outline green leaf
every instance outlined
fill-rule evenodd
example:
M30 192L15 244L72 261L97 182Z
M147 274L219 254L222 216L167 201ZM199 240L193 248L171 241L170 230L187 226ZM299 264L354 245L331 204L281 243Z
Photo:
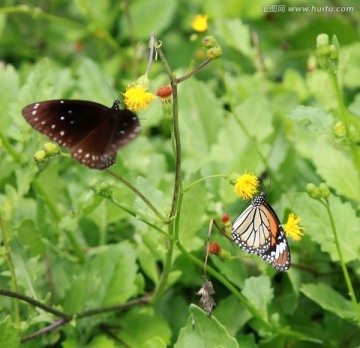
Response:
M155 347L153 346L158 343L157 347L165 347L169 345L171 336L171 331L169 325L163 316L155 311L154 308L148 307L137 307L130 310L116 322L121 328L118 333L117 337L129 347Z
M183 156L183 166L188 174L193 172L202 168L207 161L207 157L211 148L217 141L219 131L224 122L224 116L222 104L216 97L211 89L203 82L192 79L187 82L186 88L179 88L179 94L181 94L181 98L179 101L179 120L181 132Z
M0 323L0 343L1 347L11 348L15 348L19 347L20 343L20 337L21 331L15 327L15 326L11 321L10 317L6 316Z
M235 107L236 114L240 121L245 127L250 135L256 137L258 141L262 141L269 137L269 135L273 133L272 118L269 101L263 95L253 94L242 103Z
M75 312L85 308L92 308L96 306L105 306L118 305L124 303L138 292L135 284L137 268L136 261L136 254L134 249L128 241L125 241L116 245L109 246L102 250L80 270L72 274L71 287L68 291L66 297L66 302L65 306L69 312Z
M160 0L154 0L150 2L145 0L141 0L133 3L130 7L130 15L133 23L136 23L136 34L137 38L149 39L150 33L155 33L159 36L174 20L174 16L176 12L177 4L176 0L170 0L165 2ZM128 25L123 25L121 28L124 34L128 35L129 27ZM147 15L151 13L151 16Z
M239 347L237 341L232 337L230 337L224 326L213 316L210 319L205 313L205 312L195 305L190 305L190 315L186 327L182 328L177 341L174 347L179 348L198 347L196 348L219 347L235 348Z
M353 322L355 318L355 314L354 309L350 301L346 299L328 285L324 283L319 283L317 284L302 284L301 290L304 294L306 296L323 308L324 310L329 311L342 318Z
M125 241L113 247L108 248L104 253L99 254L89 266L89 270L94 269L100 277L100 281L101 287L98 293L100 298L102 296L101 305L103 306L107 306L124 303L127 300L136 294L137 287L134 285L137 270L136 259L136 254L134 249L129 242Z
M272 300L274 296L269 277L263 276L257 277L251 277L246 280L244 287L242 291L243 295L259 310L263 313L264 318L267 318L267 313L268 305Z
M205 243L196 237L196 233L203 227L208 225L209 221L205 213L207 209L207 201L206 188L204 182L198 184L189 191L185 192L182 202L182 209L180 217L180 222L179 235L181 236L181 240L183 244L189 251L197 249ZM198 177L197 175L193 175L191 181L195 181Z
M305 233L313 240L319 244L322 250L329 253L332 261L339 261L339 257L335 243L328 214L324 206L316 200L312 199L306 194L295 194L292 198L290 202L292 208L302 219L302 224L305 228ZM329 201L330 209L333 215L341 249L345 262L349 262L354 260L358 260L360 256L360 240L358 237L358 232L360 229L360 221L357 216L356 212L353 208L350 203L343 203L338 197L330 196Z
M315 144L313 144L312 155L318 174L323 178L327 185L335 189L339 195L343 195L350 199L360 201L360 181L359 174L353 163L338 147L332 146L320 140Z
M216 306L213 312L213 316L217 318L226 328L230 335L234 336L253 316L243 305L238 299L233 296L229 296L226 298L221 300Z
M243 24L240 18L232 19L217 18L215 22L215 26L217 34L221 38L220 42L223 42L239 52L240 52L246 56L252 57L253 47L252 49L251 42L250 30L248 25Z

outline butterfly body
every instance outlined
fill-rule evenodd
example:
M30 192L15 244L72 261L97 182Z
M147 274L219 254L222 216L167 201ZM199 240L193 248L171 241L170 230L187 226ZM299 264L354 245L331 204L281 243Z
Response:
M284 231L276 214L269 204L265 201L266 193L263 192L253 198L250 206L237 218L232 227L232 236L236 244L245 251L251 254L255 253L278 270L283 272L288 270L290 266L290 252Z
M136 137L140 129L139 121L136 115L127 109L120 110L120 103L117 99L111 108L105 106L91 101L58 99L34 103L27 106L21 111L26 120L33 128L46 135L52 140L62 146L70 149L71 156L80 163L94 169L104 169L115 163L117 150L124 146Z

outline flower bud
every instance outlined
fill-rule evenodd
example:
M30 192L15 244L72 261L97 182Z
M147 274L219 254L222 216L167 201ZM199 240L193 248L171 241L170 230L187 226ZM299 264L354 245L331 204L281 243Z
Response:
M221 249L217 242L213 242L209 245L208 250L210 254L219 255L221 254Z
M312 183L308 183L306 186L306 190L308 194L311 198L318 199L320 198L320 190L316 185Z
M222 56L222 50L220 46L215 46L217 47L213 47L207 50L207 54L208 58L215 59L216 59Z
M48 142L43 145L43 149L45 152L47 156L54 156L60 154L60 148L57 144L49 142Z
M92 190L93 190L95 194L101 196L105 198L110 198L112 195L112 190L110 184L109 184L106 182L99 182L99 181L95 179L90 182L90 186Z
M234 172L230 173L227 177L227 179L230 184L235 185L237 181L237 179L241 176L238 174L239 173Z
M39 150L41 151L37 151L34 156L34 160L35 160L37 164L42 164L47 162L48 161L48 157L45 151L43 150Z
M329 187L324 183L322 183L319 185L319 189L321 198L323 198L327 199L329 197L330 193Z
M202 39L202 46L207 49L218 46L218 44L216 38L213 36L207 36Z

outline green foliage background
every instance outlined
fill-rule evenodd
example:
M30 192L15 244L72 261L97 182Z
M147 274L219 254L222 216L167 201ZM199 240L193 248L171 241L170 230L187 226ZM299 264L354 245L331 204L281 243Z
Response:
M358 347L360 343L359 305L349 298L349 281L359 299L360 249L360 165L358 158L360 139L360 46L359 42L360 6L357 1L329 0L310 2L298 0L146 1L77 0L31 1L2 0L0 4L0 133L1 146L0 195L1 240L0 257L0 347L30 347L255 347ZM34 153L40 149L46 138L30 128L21 115L21 109L27 104L42 100L64 98L91 100L108 105L146 70L148 58L149 33L155 33L173 72L180 78L194 63L197 67L207 56L200 43L203 35L215 35L224 54L193 77L179 85L179 117L182 148L182 203L177 215L179 241L174 241L173 255L169 257L169 241L158 231L166 227L132 191L105 172L91 170L66 157L56 157L40 168L33 161ZM247 170L267 178L268 198L283 223L291 210L301 217L306 234L300 242L289 241L293 265L286 274L277 272L259 258L244 253L214 230L210 238L235 257L227 260L211 254L207 276L214 284L216 306L210 320L198 306L199 297L195 295L203 283L203 265L209 220L230 212L232 222L246 206L235 197L232 186L222 178L202 179ZM119 152L117 162L111 169L138 188L165 217L171 209L175 165L169 123L163 119L160 101L154 101L147 110L138 113L143 130L137 139ZM322 33L336 36L340 44L339 66L336 74L340 95L330 72L316 66L316 37ZM306 185L311 182L318 185L323 181L330 189L329 205L307 196ZM149 75L152 92L169 81L161 62L155 61ZM207 33L194 35L191 25L194 16L201 13L210 16ZM113 199L102 198L91 190L90 183L94 180L111 184ZM334 126L344 116L348 119L349 132L339 138L334 132ZM330 13L323 6L343 7L352 5L354 11ZM289 6L308 6L324 10L291 12ZM75 316L67 323L49 308ZM25 295L48 306L43 309L20 296ZM285 5L285 12L270 11L270 5ZM254 47L252 33L258 33L259 45ZM29 337L45 327L48 334ZM163 292L158 288L166 275L166 286ZM334 228L339 240L334 240Z

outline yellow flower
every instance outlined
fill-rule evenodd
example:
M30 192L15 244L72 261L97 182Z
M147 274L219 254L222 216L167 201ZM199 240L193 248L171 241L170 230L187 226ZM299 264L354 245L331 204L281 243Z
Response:
M302 237L305 234L301 231L305 229L299 225L301 218L293 213L290 213L286 224L284 228L286 235L290 237L296 241L300 241Z
M147 88L146 88L141 85L137 84L137 85L127 87L125 93L123 93L124 97L124 102L126 106L129 110L136 111L143 110L141 109L146 109L150 103L150 102L156 98L154 94L150 93L147 92Z
M259 185L259 178L251 173L248 173L244 172L246 173L242 175L237 178L235 183L234 190L237 196L238 196L245 200L253 198L253 197L257 191L257 189Z
M197 32L204 32L207 30L208 26L208 16L206 15L196 15L192 23L192 29L196 31Z

